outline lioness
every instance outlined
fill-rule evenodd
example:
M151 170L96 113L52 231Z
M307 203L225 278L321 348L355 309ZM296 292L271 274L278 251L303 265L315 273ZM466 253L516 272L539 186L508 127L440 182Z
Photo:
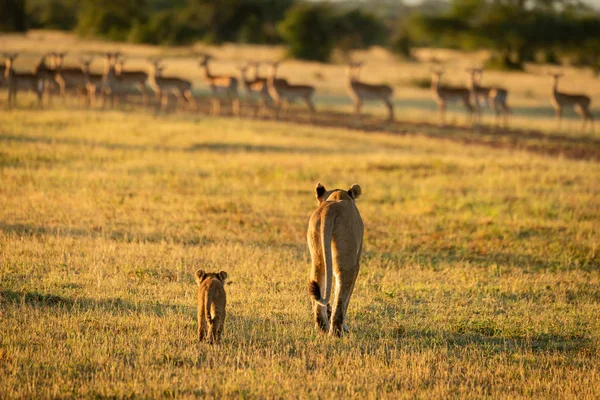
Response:
M355 201L362 193L360 186L355 184L348 190L337 189L328 191L319 183L316 188L316 197L319 205L312 214L309 222L307 235L308 245L311 254L312 264L309 288L313 300L315 320L318 328L332 335L343 336L345 329L345 318L348 305L359 269L359 262L362 246L364 229L362 219L356 206ZM333 280L334 274L336 283L332 308L331 310L329 304Z
M206 338L210 344L219 342L222 334L226 313L226 294L224 288L224 284L228 274L224 270L217 273L206 273L200 269L195 272L195 279L199 287L198 292L198 332L199 340L202 341Z

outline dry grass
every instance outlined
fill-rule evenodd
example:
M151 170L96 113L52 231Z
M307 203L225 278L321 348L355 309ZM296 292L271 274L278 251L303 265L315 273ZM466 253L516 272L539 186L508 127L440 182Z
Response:
M420 136L400 136L256 121L55 109L36 113L25 110L0 113L0 386L5 397L140 397L399 398L495 397L596 398L600 396L600 252L600 168L599 164L453 143ZM346 187L357 181L365 192L358 205L366 225L364 258L349 313L350 334L341 341L322 336L313 327L306 285L309 261L304 238L308 217L315 206L313 187L319 180L329 187ZM226 270L231 278L224 344L215 348L196 342L194 269Z

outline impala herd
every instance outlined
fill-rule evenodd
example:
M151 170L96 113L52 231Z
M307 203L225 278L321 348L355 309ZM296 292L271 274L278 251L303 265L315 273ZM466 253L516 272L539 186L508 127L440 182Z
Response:
M133 70L125 68L125 59L117 52L104 53L104 70L102 74L93 73L90 68L92 58L80 58L78 67L65 67L64 62L65 53L55 53L43 55L31 72L16 72L13 64L19 53L4 53L4 66L0 66L0 86L6 86L8 93L8 108L15 106L18 91L32 91L37 95L38 105L42 107L44 94L50 99L56 94L65 101L67 93L73 93L84 99L86 106L91 107L95 104L97 95L102 98L102 108L120 101L134 88L141 94L144 105L148 105L153 94L157 110L168 111L170 98L175 97L180 108L198 109L191 81L178 77L163 75L165 66L160 58L149 58L149 70ZM211 55L200 55L197 66L203 70L203 78L210 89L211 113L220 116L223 100L230 102L233 115L240 115L241 110L239 85L243 87L249 98L254 116L270 114L278 118L281 111L287 114L291 103L298 100L306 104L312 121L316 112L313 101L315 86L293 84L277 76L278 62L268 63L268 75L260 76L260 63L254 61L238 68L241 76L213 75L210 67ZM473 126L482 123L483 105L489 107L495 116L495 125L507 128L510 109L507 103L508 92L505 88L481 85L483 70L479 68L466 69L469 78L467 86L441 85L442 70L432 70L431 87L432 95L439 108L441 126L445 124L445 113L448 103L457 101L463 104L467 113L467 122ZM357 119L361 120L361 110L365 101L381 101L388 110L388 122L394 121L393 88L388 85L367 83L360 80L360 72L365 62L347 62L347 89L354 106L354 112ZM582 130L589 121L594 130L594 120L590 108L591 100L589 96L562 92L558 90L559 73L550 73L553 80L551 97L559 130L561 126L562 112L565 107L572 107L582 117ZM248 77L251 66L253 77Z

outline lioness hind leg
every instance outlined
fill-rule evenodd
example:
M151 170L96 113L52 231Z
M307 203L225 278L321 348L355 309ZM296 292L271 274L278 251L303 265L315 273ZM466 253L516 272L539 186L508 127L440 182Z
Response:
M356 272L353 279L346 297L344 300L344 319L345 320L350 299L355 285L357 273ZM343 328L344 333L348 333L349 329L348 325L344 321ZM356 270L357 272L358 270L358 266Z
M345 322L347 309L354 286L356 274L353 275L349 281L341 282L338 280L336 287L336 291L332 313L330 335L341 337L343 337L344 333L348 332L348 328Z
M199 341L203 341L206 337L207 331L207 324L203 306L202 304L199 308L198 313L198 337Z
M224 316L219 315L216 319L214 325L214 340L216 344L219 344L221 340L222 335L224 326Z
M331 327L329 333L331 335L339 337L343 337L344 333L344 319L345 319L343 303L341 299L337 299L336 303L333 309L333 315L331 321Z
M314 310L316 327L320 330L324 332L329 332L329 316L331 315L330 306L322 306L314 302Z
M219 344L222 335L224 318L218 315L214 319L209 320L208 327L208 340L209 344Z
M331 320L332 310L331 306L329 303L327 306L327 316L328 320ZM343 328L344 333L348 333L349 332L349 328L347 324L344 323Z
M216 327L214 321L209 321L208 326L208 331L207 340L209 344L215 344L217 339L216 331Z

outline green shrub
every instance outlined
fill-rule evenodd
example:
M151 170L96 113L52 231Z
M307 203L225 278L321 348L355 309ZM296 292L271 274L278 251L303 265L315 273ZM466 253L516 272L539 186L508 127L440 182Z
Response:
M359 9L352 9L352 10L330 17L331 33L336 39L338 47L349 49L362 49L377 45L386 45L389 35L387 27L375 16Z
M431 86L431 78L429 77L423 77L419 78L413 78L409 79L408 84L411 86L423 89L429 89Z
M391 50L397 54L403 57L408 59L412 58L411 50L413 46L413 43L411 39L409 34L405 31L401 31L394 39L391 44Z
M505 54L503 55L494 55L487 60L484 65L485 69L493 70L510 71L521 71L525 68L522 63L518 61L513 61L509 55Z
M77 23L77 15L79 7L79 3L75 0L31 0L26 3L29 20L29 28L36 28L68 30L73 29Z
M136 24L143 23L146 19L146 5L145 0L133 0L129 1L115 0L103 0L102 2L94 0L88 0L81 3L81 8L76 29L77 33L87 36L93 35L102 36L115 41L123 41L128 38L131 28Z
M25 31L27 28L27 18L24 1L18 0L0 0L0 31Z
M334 42L329 28L331 20L330 8L325 5L312 5L305 3L299 3L287 12L284 19L278 26L280 34L288 46L288 55L292 57L301 59L325 62L329 60L334 46Z

